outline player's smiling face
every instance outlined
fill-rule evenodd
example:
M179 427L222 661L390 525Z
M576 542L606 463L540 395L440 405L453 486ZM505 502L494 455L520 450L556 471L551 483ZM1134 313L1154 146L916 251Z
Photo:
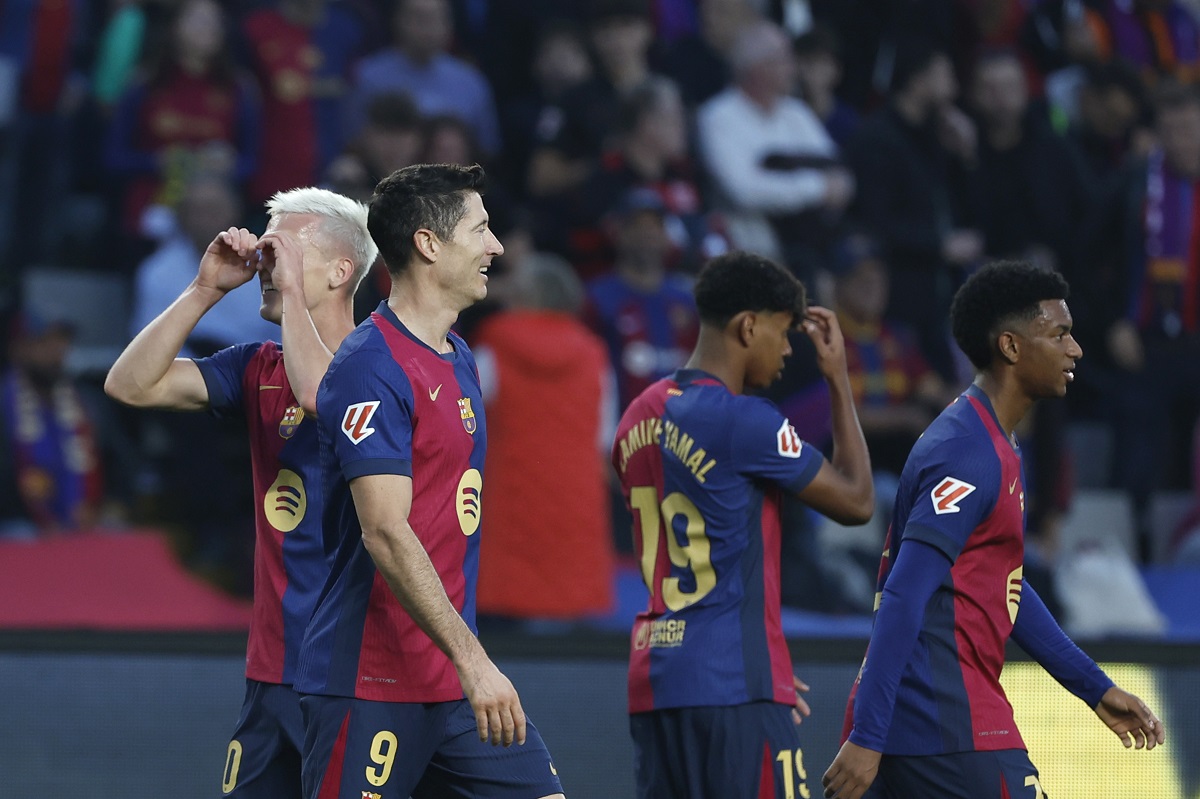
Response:
M746 388L765 388L772 384L781 376L785 360L792 352L788 334L794 327L794 315L790 312L777 312L766 311L755 314L753 326L753 337L750 343L750 356L747 361L745 381Z
M1045 300L1040 303L1041 314L1026 325L1024 332L1020 336L1022 347L1017 367L1017 371L1021 384L1028 395L1034 398L1065 396L1069 382L1073 381L1076 362L1082 357L1083 351L1071 333L1073 320L1065 300Z
M501 255L505 250L488 225L489 218L480 195L474 191L466 194L466 211L456 227L452 239L442 243L443 249L438 259L439 279L442 285L464 308L485 298L487 293L487 271L493 259Z

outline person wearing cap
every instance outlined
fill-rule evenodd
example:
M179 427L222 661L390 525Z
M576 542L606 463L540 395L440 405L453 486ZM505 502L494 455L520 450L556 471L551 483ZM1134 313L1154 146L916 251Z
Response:
M665 207L659 193L647 188L637 188L627 193L604 222L617 250L613 272L588 283L585 318L594 331L605 341L616 375L618 401L620 410L649 385L682 366L695 342L698 331L698 319L688 279L668 271L666 260L671 244L665 225Z
M103 499L103 479L95 426L77 388L64 369L75 328L65 318L41 316L30 309L18 314L12 326L9 353L11 363L0 384L0 536L32 536L40 532L86 528L97 520Z

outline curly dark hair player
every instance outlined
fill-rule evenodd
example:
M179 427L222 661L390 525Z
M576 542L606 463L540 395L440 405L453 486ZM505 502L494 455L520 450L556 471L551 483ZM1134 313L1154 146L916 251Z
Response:
M843 746L822 780L826 799L885 799L915 796L942 799L1044 798L1039 773L1031 762L999 679L1010 637L1062 685L1089 705L1125 746L1152 749L1166 740L1163 724L1139 698L1121 689L1066 636L1035 591L1023 579L1025 496L1020 448L1013 431L1038 399L1064 396L1083 351L1073 337L1067 285L1061 276L1015 261L985 266L964 284L953 300L951 316L956 341L978 370L975 382L933 422L914 447L902 473L876 594L876 615L864 665L849 697Z

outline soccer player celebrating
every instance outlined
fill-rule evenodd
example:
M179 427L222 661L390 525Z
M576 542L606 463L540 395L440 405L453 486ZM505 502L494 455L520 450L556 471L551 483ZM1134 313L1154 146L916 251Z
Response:
M241 798L301 796L300 754L305 736L298 696L292 689L300 642L329 569L321 537L322 491L314 415L317 386L339 344L354 328L352 309L354 291L378 254L368 231L365 205L316 187L278 193L267 204L271 219L262 238L235 227L218 234L203 253L196 279L169 307L136 336L114 364L104 384L107 394L128 405L179 410L209 410L218 415L243 415L248 423L256 504L253 609L247 656L247 689L241 715L228 749L222 794ZM176 358L199 319L228 292L258 274L262 290L261 316L282 325L282 347L273 341L236 345L199 360Z
M1164 741L1164 726L1140 699L1120 689L1068 639L1022 575L1025 516L1022 461L1013 430L1038 399L1064 396L1082 350L1071 335L1072 318L1067 305L1068 287L1060 275L1017 262L1002 262L982 268L957 292L952 309L953 335L978 372L975 382L932 423L911 453L904 468L881 568L877 610L867 654L847 710L847 739L823 778L824 796L840 799L918 797L929 799L1041 799L1044 795L999 680L1008 638L1012 638L1066 688L1085 701L1127 746L1151 749Z
M783 492L792 493L817 510L843 523L864 523L872 515L874 496L868 453L853 405L842 335L832 311L807 306L804 286L782 267L760 256L737 251L711 260L700 273L694 291L701 322L698 342L686 366L644 390L628 407L619 425L611 459L634 517L634 537L651 602L633 627L628 695L640 799L762 797L782 799L808 795L797 725L809 709L797 692L808 689L794 675L780 620L780 500ZM788 335L798 324L813 342L819 367L830 388L835 449L832 462L799 438L789 421L767 400L743 395L777 380L791 350Z
M304 638L297 681L307 728L304 768L304 793L312 799L363 795L386 799L480 796L525 799L563 795L556 772L537 730L526 720L516 690L482 650L474 626L486 430L477 367L464 341L449 330L461 311L486 296L488 266L504 250L490 229L481 196L484 174L479 166L419 165L398 170L378 184L370 204L369 227L393 279L390 297L345 340L322 383L317 399L323 457L329 464L325 534L336 549L331 577Z

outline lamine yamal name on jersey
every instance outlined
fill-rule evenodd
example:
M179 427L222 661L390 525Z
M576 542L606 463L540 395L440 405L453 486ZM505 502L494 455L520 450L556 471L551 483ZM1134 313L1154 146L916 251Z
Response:
M696 447L694 438L671 421L658 418L647 418L633 425L619 444L621 452L620 470L624 475L630 457L644 446L665 444L664 450L675 456L691 471L697 482L702 484L706 482L706 475L716 464L715 459L709 458L706 449L702 447Z

